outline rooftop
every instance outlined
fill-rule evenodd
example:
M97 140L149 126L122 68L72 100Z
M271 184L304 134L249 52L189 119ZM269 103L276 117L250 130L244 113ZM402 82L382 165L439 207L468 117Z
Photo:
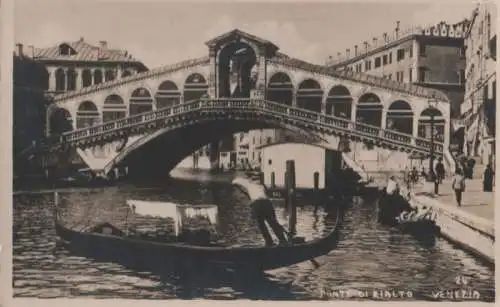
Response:
M463 39L471 21L465 19L464 20L454 24L449 24L443 21L435 25L413 27L406 29L399 29L399 21L393 34L384 33L381 37L373 37L372 42L368 41L364 41L362 45L357 45L352 49L348 48L345 53L338 52L336 57L331 56L327 59L325 64L328 66L342 66L351 63L369 55L399 44L410 39L417 36L438 37L452 39Z
M82 36L79 40L71 42L60 42L59 44L46 48L34 48L32 56L38 60L76 61L88 62L91 61L101 61L124 62L139 62L125 50L115 49L111 49L107 47L107 41L101 41L99 46L86 42Z

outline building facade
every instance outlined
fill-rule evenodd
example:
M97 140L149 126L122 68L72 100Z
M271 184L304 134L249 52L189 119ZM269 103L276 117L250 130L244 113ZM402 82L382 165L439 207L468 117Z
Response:
M465 98L461 108L462 117L465 130L463 152L469 156L478 156L483 164L494 162L495 146L496 82L496 10L494 3L480 3L473 12L469 29L465 34L466 57L467 61L466 72Z
M337 70L347 70L375 75L393 80L402 83L409 83L443 91L449 98L452 104L451 111L451 116L457 119L460 115L460 105L463 100L465 80L465 68L464 37L470 21L465 20L456 24L448 24L444 22L428 27L417 27L401 31L398 21L393 34L384 33L381 37L373 38L371 42L366 41L361 45L357 45L352 49L346 49L345 54L337 53L337 57L331 57L327 60L326 65Z
M79 40L72 42L63 42L51 47L45 48L36 48L30 44L25 51L24 45L20 43L16 44L16 51L17 55L21 55L37 61L45 65L47 71L43 79L44 87L46 91L52 94L60 94L65 92L78 90L90 86L113 80L127 77L143 71L149 70L143 63L135 59L125 50L113 49L109 48L107 41L101 41L98 46L87 43L82 36Z

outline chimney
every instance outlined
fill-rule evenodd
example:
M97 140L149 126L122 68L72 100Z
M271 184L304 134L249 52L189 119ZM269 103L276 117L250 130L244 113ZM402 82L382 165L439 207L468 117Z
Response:
M34 46L32 45L28 45L28 56L33 59L35 58Z
M397 21L396 24L396 28L395 30L396 34L396 38L399 38L400 25L400 21Z
M388 37L387 33L383 33L383 37L385 44L388 40Z
M103 41L105 40L99 42L99 44L101 49L107 49L107 41Z
M84 37L82 36L79 38L79 42L83 42L84 41Z
M346 57L349 58L350 56L350 49L346 49Z
M358 45L355 45L354 48L354 55L357 56L358 54Z
M17 56L21 56L25 55L23 53L23 44L21 43L17 43L16 46L16 54Z
M378 47L377 46L378 39L377 38L373 38L373 43L374 47Z
M341 56L341 52L337 52L337 57L340 58Z
M365 51L369 50L368 49L368 43L369 42L365 41L364 42Z

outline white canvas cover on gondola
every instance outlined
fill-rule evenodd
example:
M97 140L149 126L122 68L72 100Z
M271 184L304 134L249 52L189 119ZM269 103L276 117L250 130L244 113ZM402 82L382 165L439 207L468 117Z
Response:
M167 202L132 200L127 200L127 204L132 212L139 215L173 219L175 235L178 236L183 225L183 218L194 218L200 216L207 218L212 225L216 225L218 221L218 209L216 205L183 205Z

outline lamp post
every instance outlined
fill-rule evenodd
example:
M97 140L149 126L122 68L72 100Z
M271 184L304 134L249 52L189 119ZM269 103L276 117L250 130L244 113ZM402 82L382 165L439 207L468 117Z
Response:
M430 112L430 143L431 141L430 147L429 170L428 182L435 182L435 193L437 194L438 187L437 186L437 180L436 175L434 171L434 138L435 115L437 108L437 100L435 99L431 99L428 101Z

